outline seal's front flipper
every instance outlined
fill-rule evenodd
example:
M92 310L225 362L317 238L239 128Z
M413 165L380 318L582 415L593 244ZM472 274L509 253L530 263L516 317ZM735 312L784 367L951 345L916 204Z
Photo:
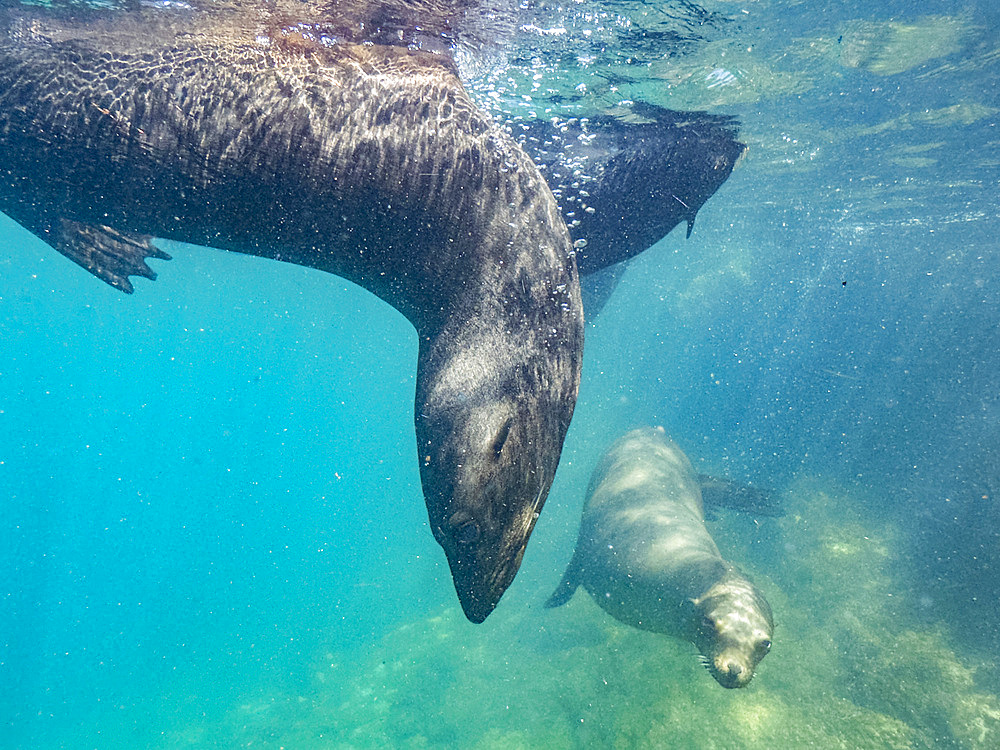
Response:
M60 252L110 285L128 294L134 291L128 277L136 274L155 281L156 274L145 262L146 258L170 259L170 255L152 246L152 236L123 232L101 225L94 225L64 220L59 240L55 247Z
M574 558L569 565L556 589L545 603L545 608L553 608L563 605L571 599L579 584L576 579L575 573L576 567Z
M778 499L774 498L768 491L746 484L741 484L725 478L714 477L706 474L699 474L698 478L706 517L713 518L712 509L724 507L761 516L779 517L784 516L785 512Z

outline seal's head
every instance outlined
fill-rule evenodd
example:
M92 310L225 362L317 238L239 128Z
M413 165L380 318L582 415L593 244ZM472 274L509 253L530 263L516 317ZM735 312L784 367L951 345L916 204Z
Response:
M757 665L770 650L773 627L772 613L766 600L753 584L735 570L731 571L694 602L699 619L696 625L694 641L702 656L706 667L719 684L727 688L745 687L751 681Z
M419 465L431 529L446 554L459 600L468 619L479 624L491 613L518 570L527 543L552 482L575 402L579 368L577 349L562 356L562 345L536 348L530 337L504 342L504 336L439 336L438 345L422 341L415 413Z

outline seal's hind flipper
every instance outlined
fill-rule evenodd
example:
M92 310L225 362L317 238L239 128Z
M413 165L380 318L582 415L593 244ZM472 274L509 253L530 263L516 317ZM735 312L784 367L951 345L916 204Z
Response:
M566 603L571 599L579 584L576 580L575 572L576 568L575 554L573 559L570 563L556 589L544 604L545 608L552 608L560 606Z
M715 514L711 510L723 507L761 516L778 517L784 516L785 512L778 499L769 492L760 488L705 474L699 474L697 478L700 486L706 518L713 519Z
M156 274L145 262L146 258L170 259L170 255L152 246L152 236L123 232L101 225L93 225L67 220L63 220L61 236L56 246L57 250L110 285L126 293L133 293L133 287L128 277L134 274L155 280Z

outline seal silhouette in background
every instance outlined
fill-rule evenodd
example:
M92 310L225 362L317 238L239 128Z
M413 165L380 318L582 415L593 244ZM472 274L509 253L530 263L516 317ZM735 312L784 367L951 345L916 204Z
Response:
M181 5L69 18L24 10L5 12L0 40L0 209L63 254L120 291L132 292L129 276L156 277L144 260L167 257L150 240L156 236L304 265L348 278L393 305L413 323L419 336L415 423L421 478L432 531L446 553L460 603L470 621L484 621L512 580L551 484L577 396L583 339L582 307L570 236L556 201L535 165L509 135L470 101L448 56L382 44L358 44L333 20L302 19L306 4L248 9L228 7L211 14ZM380 3L383 16L405 4ZM364 24L351 16L342 26L353 30Z
M592 474L575 552L558 587L545 605L552 608L568 602L579 585L585 587L600 607L624 624L689 640L698 648L711 675L725 688L745 687L771 646L773 623L771 609L761 592L732 565L724 560L705 526L699 484L688 458L658 427L631 431L608 448Z

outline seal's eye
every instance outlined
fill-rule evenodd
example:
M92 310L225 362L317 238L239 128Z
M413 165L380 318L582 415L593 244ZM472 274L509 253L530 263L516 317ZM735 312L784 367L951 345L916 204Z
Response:
M758 648L762 651L766 653L770 650L771 646L771 641L768 639L764 639L758 644Z
M501 427L494 438L493 445L494 458L499 458L502 450L509 436L513 420L509 417Z
M467 521L457 528L454 535L456 541L462 544L470 544L478 540L480 535L480 530L477 524L473 521Z

